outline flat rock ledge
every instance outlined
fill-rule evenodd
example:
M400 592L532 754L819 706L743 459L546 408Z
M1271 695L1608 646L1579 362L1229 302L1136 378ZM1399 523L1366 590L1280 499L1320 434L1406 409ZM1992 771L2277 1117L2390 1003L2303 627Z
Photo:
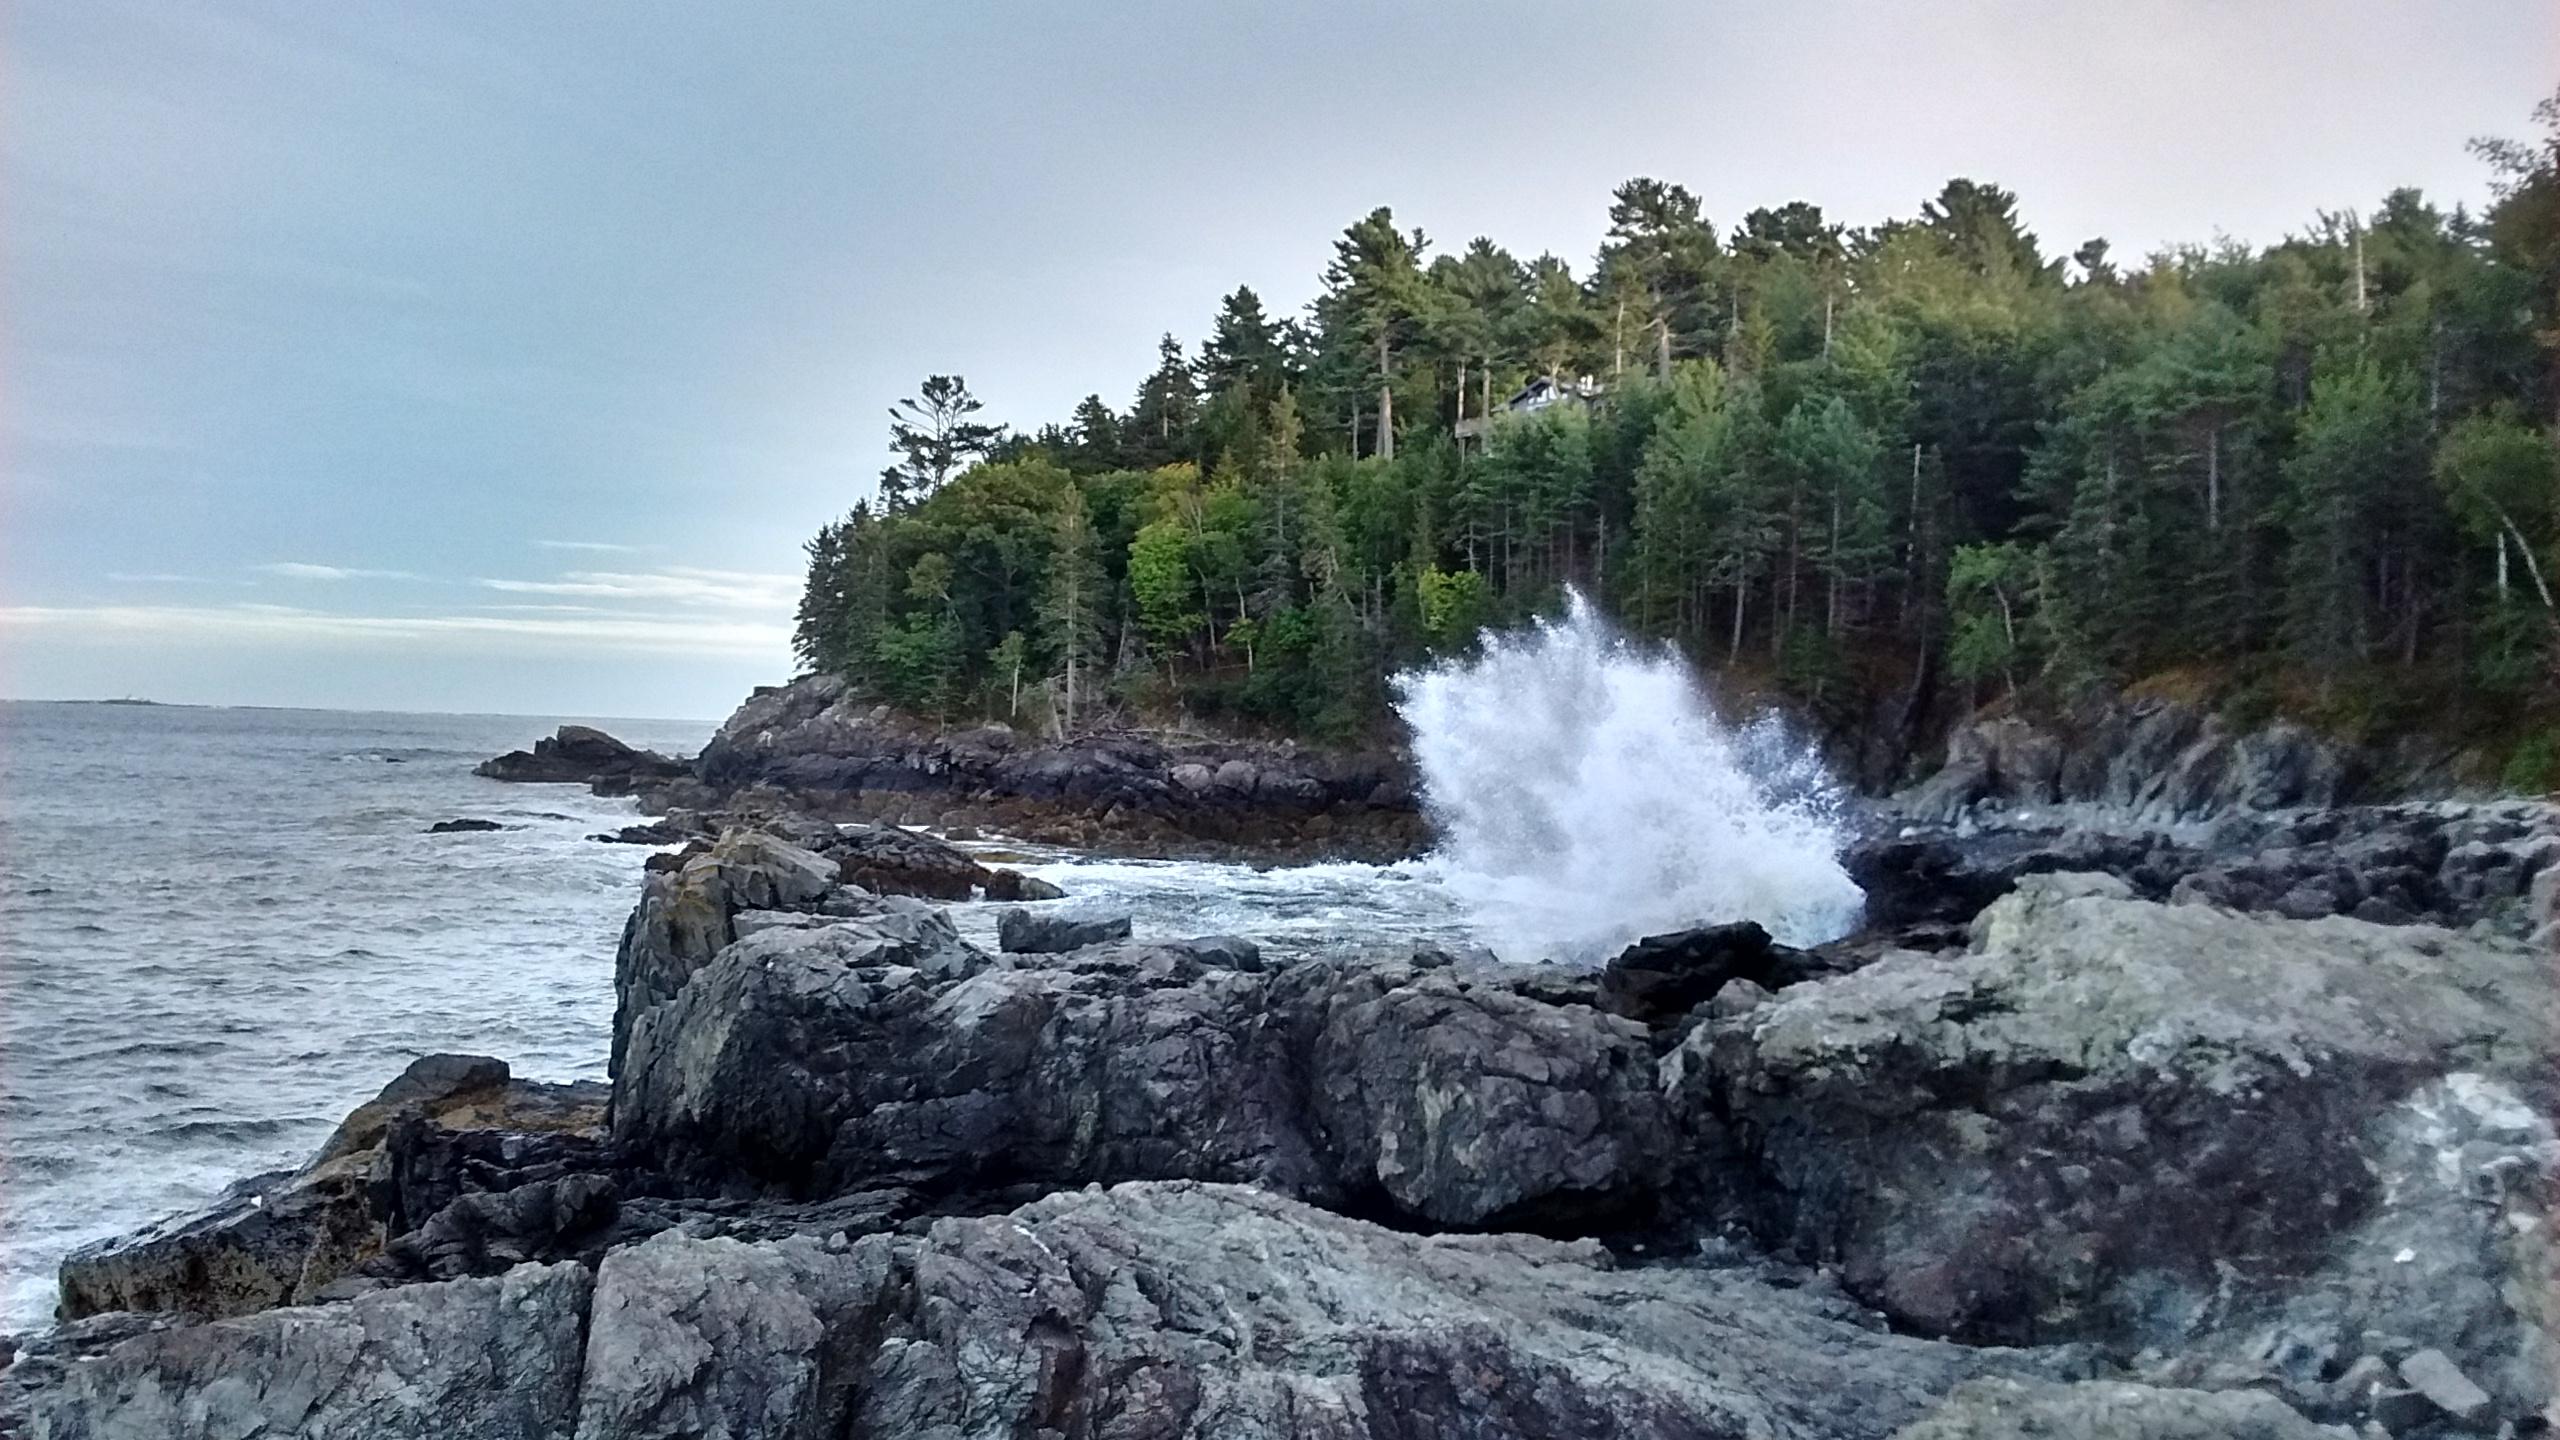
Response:
M1061 936L1058 951L982 952L924 897L883 894L853 878L882 854L827 853L768 830L732 830L650 873L619 952L611 1095L532 1088L469 1056L422 1062L262 1201L106 1247L65 1267L66 1325L0 1371L0 1434L51 1436L1346 1436L2087 1437L2145 1440L2537 1434L2553 1424L2559 1004L2547 947L2501 916L2463 927L2251 910L2093 870L2011 871L2001 893L1821 951L1790 951L1748 925L1651 938L1595 973L1417 951L1274 964L1243 939ZM2546 904L2545 866L2514 876L2517 907Z

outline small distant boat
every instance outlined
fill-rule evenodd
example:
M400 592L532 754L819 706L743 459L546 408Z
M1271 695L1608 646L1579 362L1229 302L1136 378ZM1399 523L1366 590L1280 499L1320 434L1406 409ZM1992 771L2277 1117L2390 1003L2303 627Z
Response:
M138 706L160 706L162 702L144 698L128 696L103 699L94 703L109 705Z

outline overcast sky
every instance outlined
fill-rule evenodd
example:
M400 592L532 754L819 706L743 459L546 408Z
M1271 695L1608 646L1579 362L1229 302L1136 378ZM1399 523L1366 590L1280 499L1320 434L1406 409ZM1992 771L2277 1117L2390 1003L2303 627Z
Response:
M1167 329L1196 342L1223 291L1247 282L1286 310L1304 304L1340 227L1381 203L1447 246L1477 235L1587 263L1614 182L1650 173L1694 188L1722 228L1754 206L1807 198L1853 224L1911 212L1953 174L2006 184L2051 252L2103 234L2125 255L2222 233L2262 243L2403 184L2476 205L2486 191L2468 137L2522 132L2560 57L2560 9L2547 0L1694 3L926 4L882 6L462 0L11 0L0 23L0 456L0 695L715 718L752 684L783 680L802 538L861 495L884 461L884 409L927 372L962 372L999 420L1037 425L1094 389L1123 404Z

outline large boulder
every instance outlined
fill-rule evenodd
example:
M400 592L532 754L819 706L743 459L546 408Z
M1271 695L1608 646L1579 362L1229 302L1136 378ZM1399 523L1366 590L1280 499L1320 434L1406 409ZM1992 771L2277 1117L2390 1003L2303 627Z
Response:
M128 1340L34 1398L33 1433L48 1440L200 1440L247 1435L382 1440L673 1440L680 1438L1135 1436L1345 1440L1463 1434L1494 1440L1638 1440L1748 1435L1773 1440L1884 1440L1969 1379L2057 1379L2057 1360L1895 1336L1834 1294L1694 1264L1622 1269L1600 1247L1515 1236L1425 1237L1383 1229L1249 1189L1176 1183L1054 1195L1006 1214L941 1220L923 1234L753 1244L668 1233L608 1256L598 1268L525 1266L502 1277L433 1284Z
M538 739L532 751L511 751L475 766L474 775L509 782L587 784L600 793L622 793L652 783L684 779L692 773L685 762L631 746L600 730L575 724L560 726L554 736Z
M2556 996L2545 956L2520 943L2338 919L2303 922L2136 901L2107 876L2032 878L1981 915L1966 953L1891 955L1852 975L1802 984L1693 1034L1667 1067L1676 1087L1733 1120L1766 1180L1763 1231L1801 1256L1837 1266L1849 1288L1915 1328L1990 1342L2086 1338L2118 1348L2231 1353L2234 1335L2277 1341L2288 1353L2252 1361L2295 1381L2354 1359L2362 1331L2408 1335L2447 1350L2521 1414L2542 1404L2530 1372L2548 1373L2538 1288L2540 1208L2558 1149L2547 1144ZM2424 1277L2433 1299L2413 1307L2407 1277Z
M1091 946L1058 955L984 956L936 932L874 918L762 931L730 947L661 1003L634 1016L616 1087L616 1135L694 1184L752 1183L798 1197L902 1185L940 1192L1026 1183L1050 1186L1164 1177L1251 1182L1330 1203L1375 1200L1431 1222L1470 1224L1589 1199L1614 1208L1662 1182L1668 1131L1643 1025L1523 993L1536 971L1332 960L1267 971L1252 948L1231 940Z

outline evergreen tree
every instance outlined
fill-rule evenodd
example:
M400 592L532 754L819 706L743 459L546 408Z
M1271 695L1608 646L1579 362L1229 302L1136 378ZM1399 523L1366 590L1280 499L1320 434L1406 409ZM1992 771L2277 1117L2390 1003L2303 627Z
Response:
M1001 437L1001 428L970 419L984 407L969 391L962 376L933 375L925 379L918 396L904 399L891 409L891 446L902 458L883 472L879 488L883 511L895 513L926 498L971 461L985 456Z

